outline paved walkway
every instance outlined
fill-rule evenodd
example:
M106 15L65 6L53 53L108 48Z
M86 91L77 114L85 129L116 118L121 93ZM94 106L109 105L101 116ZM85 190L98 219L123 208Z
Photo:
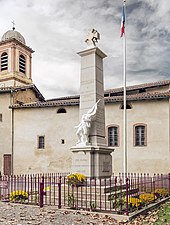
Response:
M40 225L38 224L45 225L107 225L128 224L126 223L120 223L107 215L95 213L92 213L81 211L58 210L57 208L51 207L45 207L40 209L38 206L35 206L16 204L0 202L0 225L34 225Z
M93 213L83 211L63 210L59 210L54 207L45 207L40 209L38 206L25 205L8 203L0 202L0 225L142 225L140 224L154 225L158 219L158 215L159 209L156 209L147 213L146 215L142 215L138 216L135 220L129 222L125 221L117 221L113 218L106 214L102 214L93 212ZM168 221L160 223L162 225L169 225ZM170 202L166 203L169 204Z

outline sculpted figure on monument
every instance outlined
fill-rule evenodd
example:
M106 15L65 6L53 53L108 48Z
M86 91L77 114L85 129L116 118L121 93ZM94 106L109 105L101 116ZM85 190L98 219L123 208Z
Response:
M99 39L100 41L100 35L98 31L93 28L93 29L90 30L85 40L85 41L89 46L93 45L91 46L96 46L96 44L98 41Z
M78 126L75 126L76 129L77 127L77 131L76 133L78 137L78 141L77 144L82 144L80 145L84 146L89 144L89 132L91 125L92 120L96 113L97 109L97 104L99 103L100 99L99 99L91 109L89 109L87 113L83 115L82 116L81 120Z

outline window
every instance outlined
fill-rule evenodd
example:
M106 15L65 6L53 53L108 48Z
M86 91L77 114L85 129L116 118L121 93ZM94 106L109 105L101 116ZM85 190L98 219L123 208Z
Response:
M26 61L24 56L22 55L20 55L19 58L19 71L25 74L26 68Z
M118 126L111 126L113 127L108 127L108 146L119 146L119 135Z
M66 113L66 110L63 108L59 108L61 109L58 109L57 113Z
M134 128L134 143L135 141L134 145L137 146L146 146L146 125L135 125Z
M43 136L39 136L38 139L38 149L44 149L45 147L45 137Z
M2 114L0 114L0 122L2 122Z
M1 71L7 70L8 68L8 55L5 51L3 54L2 52L1 59Z

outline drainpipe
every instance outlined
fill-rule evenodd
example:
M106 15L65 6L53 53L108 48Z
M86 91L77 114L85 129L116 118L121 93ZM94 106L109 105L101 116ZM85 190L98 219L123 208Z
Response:
M13 170L14 172L13 167L14 158L13 160L14 157L14 110L12 107L12 144L11 142L12 146L12 157L11 168L11 172L13 176Z
M15 109L11 108L12 109L11 114L11 173L13 176L13 166L14 158L13 160L14 154L13 155L14 151L14 110ZM11 90L11 92L10 105L13 105L13 90Z
M169 157L170 155L170 97L169 99Z

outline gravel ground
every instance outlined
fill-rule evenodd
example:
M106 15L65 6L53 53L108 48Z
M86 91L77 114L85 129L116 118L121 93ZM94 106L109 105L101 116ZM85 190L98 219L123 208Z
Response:
M45 207L40 209L38 206L35 206L16 204L0 202L0 225L58 225L144 225L142 224L151 225L157 224L164 225L170 225L168 221L162 218L161 222L157 223L159 219L159 208L148 212L144 215L140 215L132 221L117 221L109 215L105 214L97 213L93 212L93 213L83 211L63 210L58 210L57 207ZM170 204L170 202L167 202L166 205Z
M25 225L29 224L36 225L42 224L40 225L87 225L85 224L92 225L108 225L112 224L113 225L122 224L107 215L100 214L96 213L90 213L82 211L81 212L77 211L61 210L56 209L53 207L45 207L40 209L38 206L23 205L17 204L8 203L0 202L0 225Z

